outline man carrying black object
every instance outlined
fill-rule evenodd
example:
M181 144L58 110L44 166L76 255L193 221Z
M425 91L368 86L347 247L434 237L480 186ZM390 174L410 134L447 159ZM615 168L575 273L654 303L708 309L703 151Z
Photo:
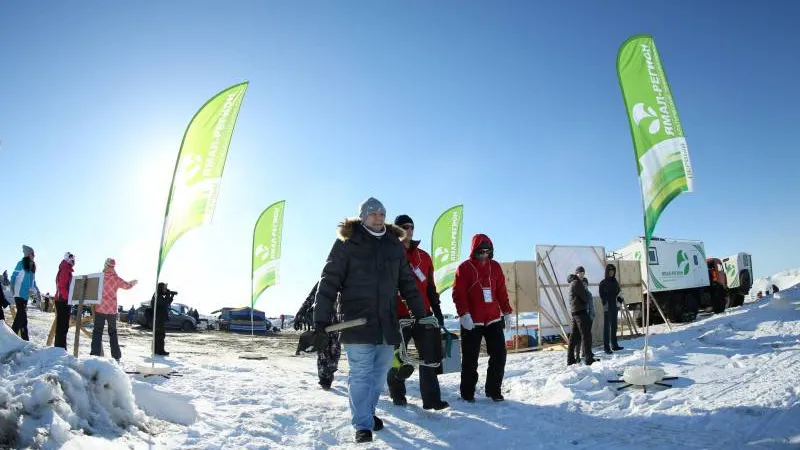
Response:
M169 290L166 283L159 282L157 293L158 299L156 303L156 293L152 296L150 308L155 308L155 321L154 325L155 343L155 355L168 356L169 352L165 351L164 347L165 333L165 326L170 306L177 292Z
M570 282L570 304L572 316L572 321L571 328L573 331L570 335L568 347L568 366L577 363L574 354L575 347L580 339L582 348L580 352L584 355L586 365L591 365L595 360L591 348L592 344L591 327L591 321L589 317L587 304L589 300L586 289L582 281L585 275L585 270L582 266L578 266L575 272L576 278ZM580 333L575 333L576 329Z
M607 264L605 278L600 282L599 289L604 311L604 325L603 338L604 350L606 354L610 354L614 351L618 351L624 349L617 343L617 322L618 314L617 303L622 303L622 299L619 296L621 290L618 281L615 276L616 272L616 267L612 264Z
M319 383L323 390L330 390L335 373L338 369L338 364L341 352L341 345L339 337L339 331L327 333L327 341L322 350L317 352L317 367ZM314 286L303 304L295 316L295 330L300 330L300 320L313 321L314 307L314 302L318 286L318 282ZM313 341L314 333L304 333L301 337L296 352L296 356L308 348L315 348ZM338 322L338 317L335 315L330 318L331 323Z
M433 265L430 255L419 247L420 241L413 240L414 226L413 220L407 215L399 215L393 224L402 228L407 235L401 240L406 252L406 257L415 276L416 285L424 301L427 314L433 313L439 323L443 323L443 317L440 306L440 302L433 276ZM441 362L442 352L441 335L439 329L435 327L429 330L424 326L417 325L401 329L406 345L413 338L421 360L429 362ZM420 365L419 370L420 393L423 401L423 408L439 410L449 407L448 403L441 400L441 394L437 376L437 368ZM413 366L403 365L395 349L395 358L387 376L387 382L392 400L395 405L402 406L407 405L405 380L409 374L404 374L402 368L407 366L413 371ZM397 304L398 315L401 319L410 318L410 312L402 298L398 295Z
M369 198L360 204L359 219L349 219L338 226L338 238L334 243L328 257L319 282L314 313L316 337L327 342L325 328L329 323L338 295L344 321L367 319L364 325L341 330L341 341L345 344L350 368L349 379L349 397L356 442L372 442L372 432L383 429L383 422L375 416L375 409L391 363L394 346L400 343L399 325L396 308L398 290L415 317L421 318L426 316L423 300L417 288L414 275L405 255L405 250L400 241L406 234L402 229L393 225L384 225L386 210L379 200Z

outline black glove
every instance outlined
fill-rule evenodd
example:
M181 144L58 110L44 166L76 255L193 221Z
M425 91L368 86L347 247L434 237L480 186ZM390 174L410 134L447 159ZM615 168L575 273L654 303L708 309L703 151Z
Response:
M322 352L327 347L329 340L329 336L325 329L329 324L322 322L315 322L315 329L304 332L300 337L300 349L305 352Z
M299 317L297 315L294 321L293 327L295 331L299 331L302 327L302 322Z
M620 296L618 296L616 300L617 300L617 302L621 304L624 303L624 299Z

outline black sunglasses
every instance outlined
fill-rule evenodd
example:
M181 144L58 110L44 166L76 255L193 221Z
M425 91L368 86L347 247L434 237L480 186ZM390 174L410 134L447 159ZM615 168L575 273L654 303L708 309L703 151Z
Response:
M404 225L402 225L401 228L405 230L412 230L414 229L414 225L406 224Z

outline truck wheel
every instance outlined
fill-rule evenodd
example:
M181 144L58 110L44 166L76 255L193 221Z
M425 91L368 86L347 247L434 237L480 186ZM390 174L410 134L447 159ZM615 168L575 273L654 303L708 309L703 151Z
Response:
M749 292L752 287L752 279L749 270L745 269L740 272L740 289L739 287L740 292Z
M714 283L712 287L711 298L711 302L714 314L722 313L728 307L729 307L724 291L718 283Z
M681 323L685 319L683 319L685 308L684 302L682 298L676 297L670 297L667 309L662 307L662 310L667 311L671 311L667 314L669 315L669 320L676 323Z
M686 294L684 301L684 317L687 322L691 322L695 320L698 314L699 308L698 302L696 297L692 294Z
M195 329L189 321L185 321L182 325L182 330L185 331L192 331Z

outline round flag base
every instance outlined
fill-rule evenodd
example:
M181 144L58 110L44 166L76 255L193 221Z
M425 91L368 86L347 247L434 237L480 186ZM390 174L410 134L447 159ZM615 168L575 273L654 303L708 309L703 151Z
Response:
M145 363L141 363L136 366L136 370L138 373L146 376L157 375L165 376L170 374L171 369L168 365L158 363L152 364Z
M239 355L240 360L241 359L256 360L265 360L269 358L266 354L255 352L247 352Z
M665 376L664 370L656 367L649 367L645 368L638 366L634 367L627 367L623 373L622 379L627 383L636 386L647 386L655 384L662 381Z

